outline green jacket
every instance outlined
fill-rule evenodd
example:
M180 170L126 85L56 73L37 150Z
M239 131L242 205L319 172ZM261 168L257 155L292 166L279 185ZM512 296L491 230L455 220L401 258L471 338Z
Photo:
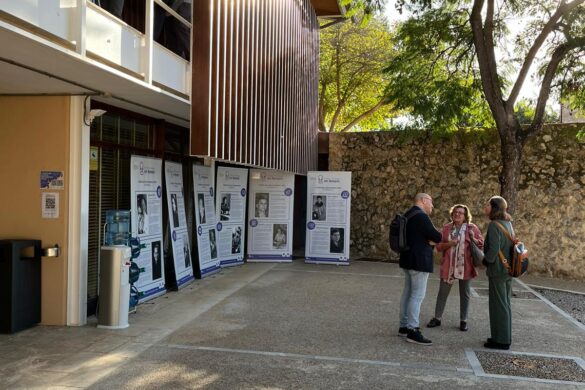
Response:
M491 278L501 278L510 277L507 270L502 263L497 252L501 251L507 259L511 253L512 243L506 236L499 226L495 222L497 221L492 221L488 226L484 247L484 251L485 255L484 260L487 264L487 268L486 275ZM508 231L512 236L512 226L510 221L498 220Z

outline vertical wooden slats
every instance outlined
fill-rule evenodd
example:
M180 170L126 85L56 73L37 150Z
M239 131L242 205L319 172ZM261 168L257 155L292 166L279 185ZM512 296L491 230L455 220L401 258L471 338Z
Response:
M317 168L317 126L319 31L316 15L309 0L198 0L193 3L193 82L191 134L191 153L254 166L279 169L303 174Z

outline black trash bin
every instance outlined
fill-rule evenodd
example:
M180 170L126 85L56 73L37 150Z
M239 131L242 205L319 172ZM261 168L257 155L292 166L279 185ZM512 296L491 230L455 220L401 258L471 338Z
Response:
M41 263L42 249L40 240L32 240L19 239L15 240L0 240L0 333L12 333L32 327L41 321Z

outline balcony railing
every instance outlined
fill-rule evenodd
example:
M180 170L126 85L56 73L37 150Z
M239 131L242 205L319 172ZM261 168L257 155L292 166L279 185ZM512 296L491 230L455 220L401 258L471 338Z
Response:
M82 56L99 62L130 75L139 80L188 100L191 94L191 62L154 40L155 17L174 18L173 22L182 24L191 31L191 23L165 4L162 0L144 0L145 6L139 17L144 17L143 31L131 26L108 12L90 0L0 0L0 18ZM182 56L189 57L188 51Z

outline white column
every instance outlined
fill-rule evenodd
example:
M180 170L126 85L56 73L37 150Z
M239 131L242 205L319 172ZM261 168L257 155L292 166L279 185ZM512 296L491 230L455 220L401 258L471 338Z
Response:
M70 136L69 159L69 176L67 180L68 186L69 207L68 234L68 256L67 261L68 267L67 290L67 326L78 326L85 325L87 321L87 286L88 252L89 185L89 161L90 127L85 124L84 111L84 96L73 96L70 102Z
M76 52L85 57L86 53L86 11L87 9L86 0L76 0L76 7L73 16L73 23L71 24L72 30L71 36L73 41L75 41L76 48Z
M149 84L152 84L153 53L153 39L154 17L154 0L146 0L145 9L145 32L143 45L142 58L142 65L144 77L144 81Z

